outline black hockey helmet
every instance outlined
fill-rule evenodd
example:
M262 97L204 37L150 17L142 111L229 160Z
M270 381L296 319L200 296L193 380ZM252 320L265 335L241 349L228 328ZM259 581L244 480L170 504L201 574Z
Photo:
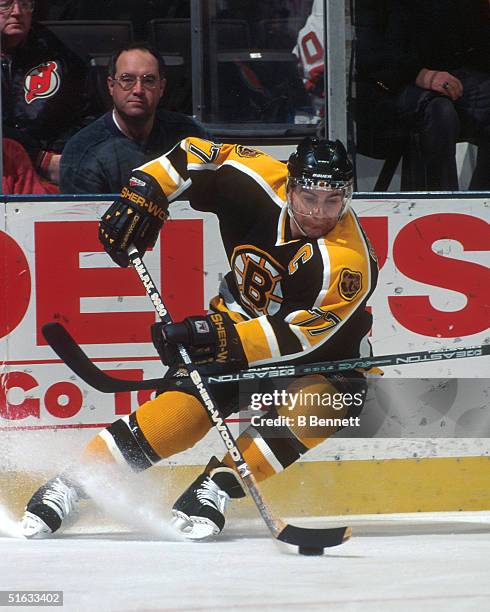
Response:
M353 177L353 166L349 159L344 145L338 140L334 141L307 137L299 143L296 150L290 157L287 165L289 176L289 181L293 184L297 184L306 187L318 189L327 188L334 189L338 188L342 189L352 185Z
M333 141L307 137L300 142L295 152L290 156L287 166L289 175L287 181L287 203L289 214L302 234L306 235L304 217L329 218L328 207L309 205L304 201L305 197L293 198L293 190L298 189L304 191L312 190L317 191L330 192L334 198L340 195L342 199L341 206L337 214L337 221L341 219L349 208L352 197L353 187L353 167L348 157L346 149L339 140Z

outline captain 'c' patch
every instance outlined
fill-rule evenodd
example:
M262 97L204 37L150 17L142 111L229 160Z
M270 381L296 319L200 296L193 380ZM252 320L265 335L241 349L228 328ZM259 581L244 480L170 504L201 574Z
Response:
M362 274L357 271L353 271L345 267L341 272L338 286L340 295L347 301L352 301L359 293L362 287Z

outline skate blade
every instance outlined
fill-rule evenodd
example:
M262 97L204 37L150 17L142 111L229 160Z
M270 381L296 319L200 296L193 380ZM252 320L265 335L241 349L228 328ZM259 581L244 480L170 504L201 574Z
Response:
M38 516L30 512L26 511L21 522L21 532L24 537L28 539L40 539L50 537L52 532L48 525Z
M170 521L171 526L177 531L182 534L184 534L186 530L190 529L192 527L192 523L187 515L181 512L176 510L172 510L173 515Z
M211 521L207 518L195 516L189 516L177 510L172 510L173 516L171 520L171 526L179 532L185 539L193 541L202 541L210 539L219 534L220 532L219 528Z
M219 528L211 521L205 518L192 516L190 518L191 524L191 528L183 532L182 533L185 538L192 541L205 541L213 538L219 534L220 532Z

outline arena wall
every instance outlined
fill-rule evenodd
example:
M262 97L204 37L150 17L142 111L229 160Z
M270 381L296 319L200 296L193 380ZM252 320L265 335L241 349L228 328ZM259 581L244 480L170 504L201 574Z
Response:
M47 321L61 321L99 367L126 378L158 377L164 372L151 344L148 329L156 317L133 270L117 268L102 251L97 239L97 220L109 203L99 198L12 198L1 203L4 214L0 222L0 264L2 268L0 331L1 384L0 389L0 428L3 441L0 455L1 491L8 504L20 508L26 488L75 460L83 443L101 427L132 410L149 396L149 392L101 394L76 377L54 354L41 335L40 326ZM488 410L490 357L387 368L381 382L373 381L360 430L346 429L307 456L304 460L264 486L282 512L299 515L490 509L489 443L490 419ZM381 272L378 287L370 303L375 318L371 342L375 354L474 346L490 342L490 198L464 195L398 196L357 198L353 204L378 255ZM175 205L157 246L145 259L162 290L174 319L204 311L227 267L214 216L194 213L186 202ZM162 464L151 478L170 497L177 494L212 453L221 454L221 442L213 430L199 445ZM244 503L241 512L252 512L251 505Z

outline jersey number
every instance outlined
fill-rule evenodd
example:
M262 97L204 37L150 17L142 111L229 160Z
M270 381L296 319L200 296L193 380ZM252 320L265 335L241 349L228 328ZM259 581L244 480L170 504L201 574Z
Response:
M312 317L296 323L302 326L307 326L312 325L322 320L326 322L322 325L308 330L309 335L316 336L324 333L330 330L338 324L342 320L336 315L329 311L325 311L319 308L313 308L306 311L313 316Z
M213 144L212 145L209 152L204 151L193 144L189 144L189 151L198 157L205 163L213 163L217 158L219 154L221 147L217 145Z

